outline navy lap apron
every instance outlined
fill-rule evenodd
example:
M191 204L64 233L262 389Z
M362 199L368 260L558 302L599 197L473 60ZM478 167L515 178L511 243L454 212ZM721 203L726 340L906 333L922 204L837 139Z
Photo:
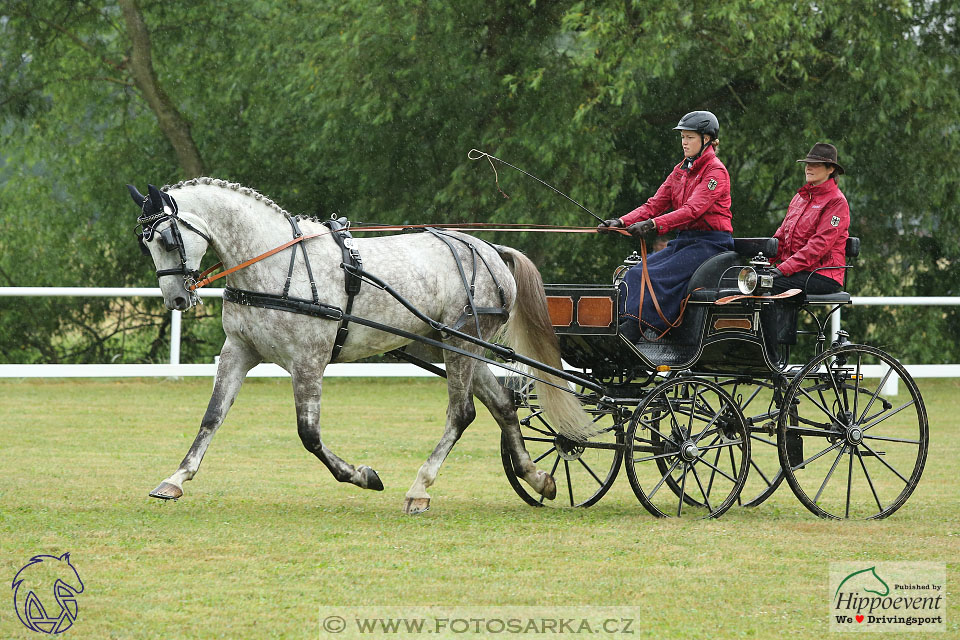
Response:
M681 304L687 293L688 284L694 272L703 262L716 255L733 249L732 233L720 231L705 231L684 230L662 250L648 255L647 268L653 288L663 314L670 322L675 322L680 313ZM662 333L668 329L655 308L648 288L641 300L642 264L637 264L627 271L620 285L620 320L641 318L643 327L652 328ZM642 314L639 313L642 302Z

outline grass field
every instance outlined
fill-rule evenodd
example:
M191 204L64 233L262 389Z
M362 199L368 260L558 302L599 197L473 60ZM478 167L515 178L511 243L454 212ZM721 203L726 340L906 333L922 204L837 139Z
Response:
M442 380L331 379L325 382L324 441L349 462L374 466L387 488L379 494L336 483L297 438L289 380L249 380L206 456L200 472L178 503L149 500L146 493L174 470L191 443L210 392L210 380L10 381L0 383L0 580L6 585L32 555L69 552L86 586L75 625L62 636L72 638L317 638L320 605L463 605L630 606L644 617L632 638L808 638L828 636L829 564L835 561L947 561L947 593L956 593L960 552L960 380L920 380L931 422L931 447L923 480L907 504L887 521L820 521L799 504L786 485L758 509L733 508L719 520L655 520L637 503L624 476L597 506L581 510L535 509L522 504L502 476L496 425L483 410L448 459L434 488L432 510L415 518L401 515L402 497L442 431L446 392ZM0 601L0 638L36 637L16 619L10 590ZM948 632L935 637L960 637L956 605L948 607Z

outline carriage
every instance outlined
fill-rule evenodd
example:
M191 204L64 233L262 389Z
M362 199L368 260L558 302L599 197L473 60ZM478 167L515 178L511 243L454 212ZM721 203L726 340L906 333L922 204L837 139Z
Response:
M127 185L140 210L138 240L145 253L152 256L166 306L184 310L200 301L195 289L230 275L224 295L225 342L211 399L196 439L176 472L149 494L162 500L181 497L251 367L269 358L292 374L300 441L340 480L366 489L383 490L379 476L370 466L349 464L327 448L320 437L319 401L325 365L387 352L447 377L449 403L444 434L405 497L404 512L416 514L429 508L431 487L443 461L475 415L473 397L479 398L502 427L501 454L507 479L518 495L530 505L590 506L604 496L624 467L636 497L654 516L720 516L733 505L758 506L786 480L802 504L824 518L884 518L902 506L919 482L928 449L927 415L916 383L897 360L879 348L850 342L843 331L828 341L826 322L851 299L848 293L805 295L798 290L772 296L768 257L776 255L776 239L736 238L733 249L706 260L690 280L684 320L661 340L633 344L619 330L619 281L638 256L630 256L608 284L543 284L535 265L519 251L440 228L417 226L423 233L354 239L345 220L320 221L290 214L256 192L234 184L203 177L172 186L185 211L169 193L150 186L149 197ZM414 342L443 352L445 371L405 350ZM791 350L798 336L813 340L813 356L805 363L792 363ZM200 274L199 263L209 247L230 267L207 277L219 264ZM497 364L509 374L500 383L483 364ZM859 241L852 237L846 246L849 259L859 253ZM800 312L810 319L801 330L796 320ZM502 329L504 345L493 340Z
M594 383L575 389L597 428L586 441L575 441L554 430L540 407L534 388L522 379L512 380L524 442L534 461L548 466L558 482L558 506L583 507L596 503L611 487L623 466L636 497L654 516L718 516L734 505L753 507L765 502L785 479L799 500L812 512L824 518L886 518L910 497L923 471L928 445L927 415L917 385L902 365L884 350L852 342L842 330L828 344L829 318L852 299L849 294L772 296L764 273L778 246L775 238L735 238L733 250L713 257L698 268L689 284L687 309L682 323L661 340L634 344L618 332L618 282L639 257L634 252L616 272L610 285L546 284L551 318L569 371ZM534 507L549 504L519 483L506 449L502 447L505 475L520 498ZM813 358L804 363L791 363L791 350L798 337L813 341ZM846 249L848 262L859 253L859 238L850 237ZM797 313L809 319L805 328L798 328Z

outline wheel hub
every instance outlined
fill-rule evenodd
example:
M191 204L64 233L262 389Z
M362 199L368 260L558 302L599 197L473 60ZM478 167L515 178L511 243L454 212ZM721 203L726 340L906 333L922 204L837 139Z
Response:
M862 443L863 439L863 434L862 429L858 426L852 426L847 429L846 436L846 440L848 444L853 445L858 445Z
M682 444L680 450L680 454L682 459L687 462L692 462L698 458L700 451L696 444L691 441L687 441Z
M579 459L582 455L584 451L584 447L563 436L557 436L555 442L556 450L561 458L568 461L573 461Z

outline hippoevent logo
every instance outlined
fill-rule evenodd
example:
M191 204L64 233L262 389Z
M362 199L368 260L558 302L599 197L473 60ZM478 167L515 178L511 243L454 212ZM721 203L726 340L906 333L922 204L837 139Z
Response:
M14 602L16 613L22 624L32 631L47 634L59 634L70 628L76 620L78 613L77 595L83 592L84 586L76 569L71 562L69 552L58 557L50 555L36 555L16 573L11 586L14 593Z
M832 631L945 631L946 598L945 579L945 564L924 562L912 563L846 563L831 563L830 572L830 591L831 595L830 622Z

